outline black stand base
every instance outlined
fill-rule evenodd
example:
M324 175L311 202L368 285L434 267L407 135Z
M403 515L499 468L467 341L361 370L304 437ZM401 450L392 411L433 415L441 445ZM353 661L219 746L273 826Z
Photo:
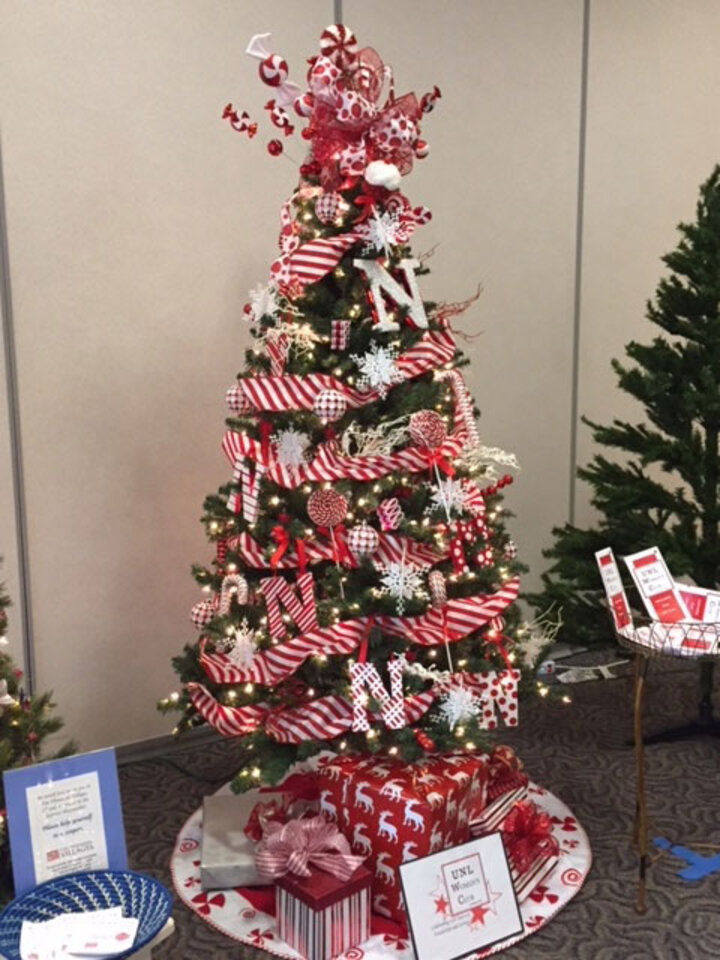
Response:
M714 717L713 711L712 694L714 670L714 662L705 661L700 664L700 672L699 685L701 698L698 707L698 719L680 726L644 736L642 741L646 745L673 742L703 736L720 738L720 721ZM626 741L627 745L633 745L635 741Z

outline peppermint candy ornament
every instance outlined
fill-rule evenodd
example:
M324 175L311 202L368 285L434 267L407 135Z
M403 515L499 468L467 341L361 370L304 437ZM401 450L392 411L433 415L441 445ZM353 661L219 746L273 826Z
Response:
M335 192L322 193L317 200L315 206L315 214L322 224L327 224L333 223L337 216L340 207L341 195Z
M331 389L326 389L319 392L313 404L313 409L316 415L325 423L332 422L341 418L345 413L347 409L347 400L345 396L337 390Z
M440 571L436 570L428 573L428 586L431 600L431 604L434 609L440 609L447 603L447 592L445 579L443 575Z
M288 66L286 61L280 56L276 54L271 54L260 62L258 69L259 75L262 81L269 86L276 87L282 85L288 79Z
M379 547L379 535L375 529L365 522L364 522L351 529L348 536L348 548L355 558L359 560L373 555Z
M295 98L293 102L293 107L296 114L303 118L307 118L312 114L314 106L314 96L309 92L307 92Z
M307 500L307 513L315 525L332 529L341 524L347 513L348 505L346 498L338 492L332 489L320 489L313 492Z
M343 24L333 24L324 30L320 39L320 53L334 62L338 67L346 68L355 60L357 52L357 40L351 30Z
M416 445L432 450L442 445L447 436L447 427L445 422L439 414L430 410L422 410L413 414L410 418L408 430L411 438Z
M377 508L377 513L380 520L382 531L394 530L398 528L404 516L402 508L397 498L389 498L380 502Z

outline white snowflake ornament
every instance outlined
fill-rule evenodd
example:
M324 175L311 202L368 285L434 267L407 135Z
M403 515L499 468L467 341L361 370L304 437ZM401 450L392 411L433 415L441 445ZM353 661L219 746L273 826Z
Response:
M407 241L408 237L406 227L396 213L385 212L379 215L377 213L359 227L357 231L366 241L362 251L364 255L369 255L381 250L387 258L391 255L391 248Z
M380 578L382 584L381 593L396 598L398 614L403 615L406 601L413 599L428 599L428 595L423 579L427 566L419 566L403 561L377 565L382 574Z
M244 619L236 630L233 645L226 650L226 654L231 663L238 668L246 668L252 663L256 650L256 633L249 625L246 619Z
M430 485L431 491L431 501L427 508L427 512L444 511L448 516L452 513L461 514L467 507L468 494L462 481L449 477L443 480L439 480L437 484Z
M296 469L305 463L307 450L310 445L310 440L307 435L292 428L288 428L275 434L271 438L276 448L276 455L279 463L285 468Z
M351 358L357 365L361 375L358 381L358 388L363 389L374 389L378 391L380 397L384 399L391 385L404 381L405 376L395 365L396 354L393 349L373 343L371 349L362 356L352 354Z
M252 323L258 323L264 315L274 318L278 316L280 312L279 294L277 289L273 283L269 283L265 285L260 284L251 290L249 295L248 313Z
M481 711L482 704L479 698L468 689L461 686L453 686L443 695L439 707L440 718L447 723L450 730L454 729L456 725L477 716Z

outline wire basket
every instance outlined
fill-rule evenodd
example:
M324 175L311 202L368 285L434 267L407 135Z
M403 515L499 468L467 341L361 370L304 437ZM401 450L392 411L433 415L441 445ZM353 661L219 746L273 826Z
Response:
M697 659L720 657L720 623L705 623L694 621L680 621L672 623L663 623L645 616L635 614L630 624L622 628L617 628L613 621L613 630L620 645L648 657L656 656Z
M0 954L7 960L20 960L19 941L23 921L44 921L65 913L76 913L121 906L124 916L139 919L139 925L135 941L130 949L116 957L129 957L151 941L164 927L170 914L172 903L170 894L162 884L150 877L130 871L112 871L108 870L76 873L52 879L28 891L9 905L0 915Z

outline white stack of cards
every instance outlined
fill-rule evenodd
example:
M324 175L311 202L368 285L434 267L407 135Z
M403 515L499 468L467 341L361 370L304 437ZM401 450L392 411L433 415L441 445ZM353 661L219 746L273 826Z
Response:
M80 960L84 958L98 960L109 959L127 951L134 943L139 923L138 919L122 917L122 908L118 907L80 913L63 914L46 921L24 921L21 928L20 947L21 960Z

